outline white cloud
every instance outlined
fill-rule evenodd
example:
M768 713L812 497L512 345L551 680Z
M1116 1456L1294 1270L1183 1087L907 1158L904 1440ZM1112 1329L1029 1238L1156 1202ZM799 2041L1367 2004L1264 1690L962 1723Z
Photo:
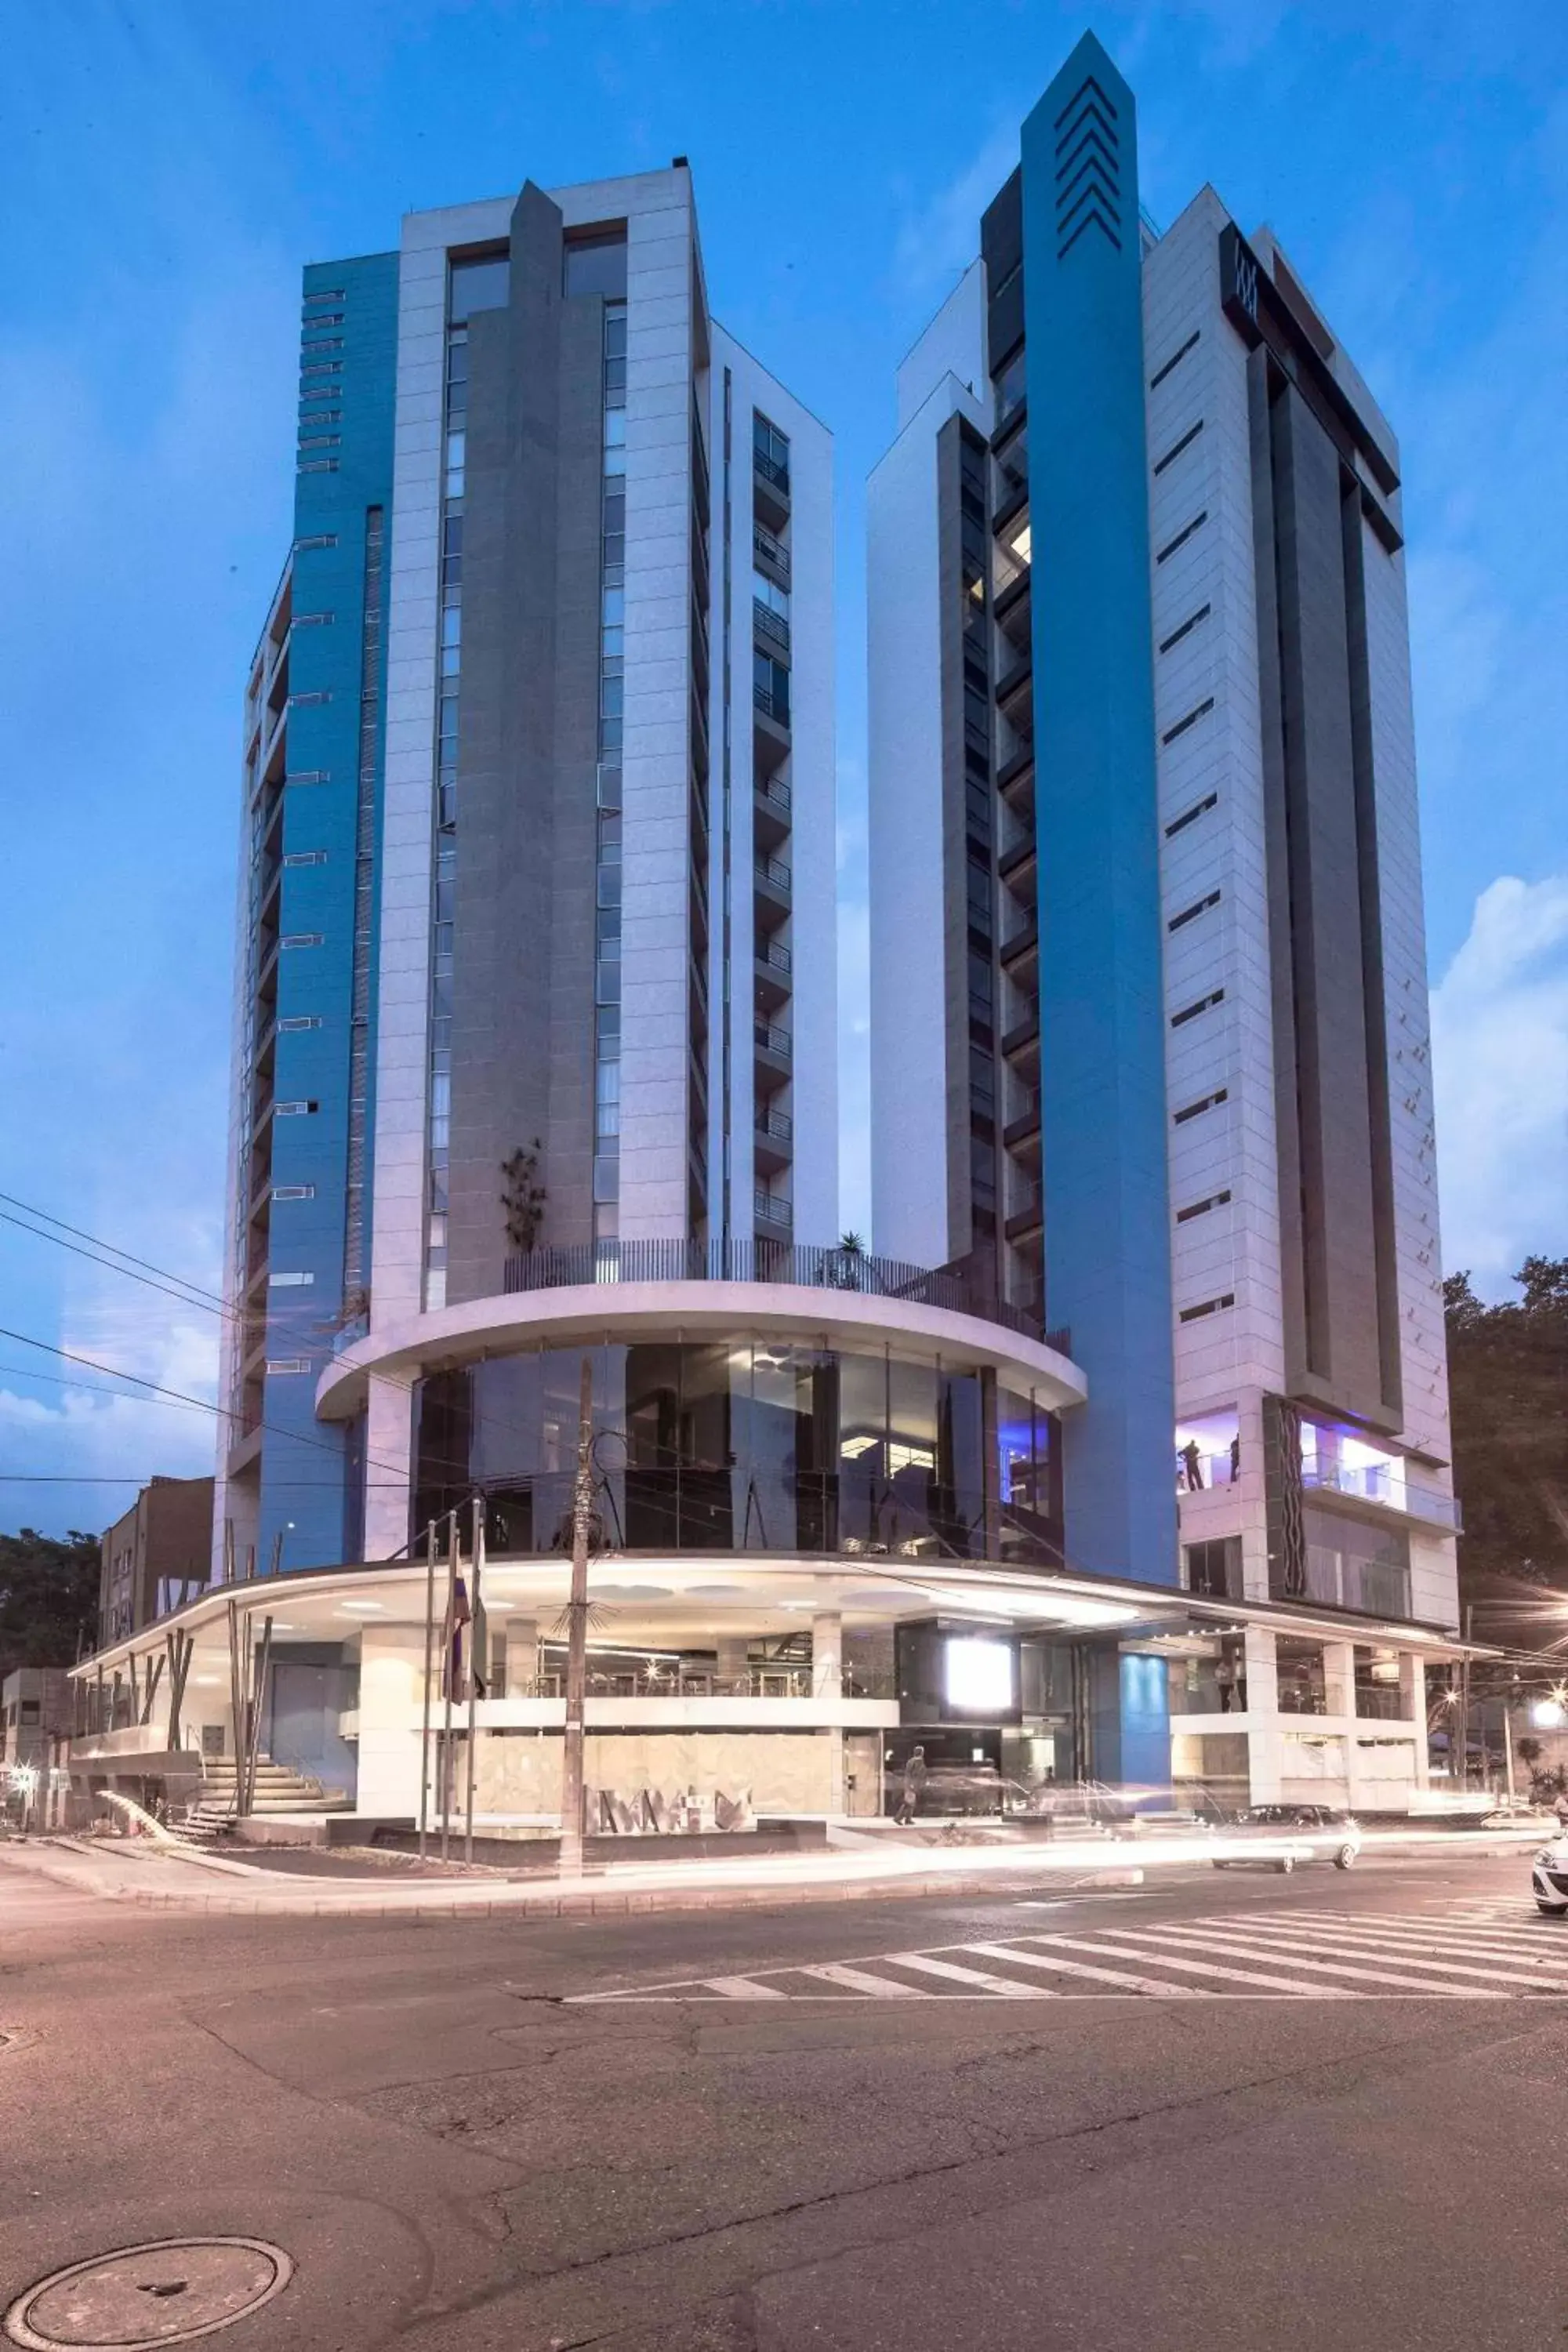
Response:
M1433 1050L1446 1263L1450 1269L1469 1268L1482 1295L1502 1296L1522 1258L1532 1252L1555 1255L1568 1250L1568 875L1531 884L1506 876L1490 884L1476 903L1470 931L1433 993Z
M945 298L954 281L977 257L980 217L1019 161L1018 117L1015 114L1009 121L998 123L969 163L949 183L910 211L899 229L892 272L898 290L907 298L935 303Z

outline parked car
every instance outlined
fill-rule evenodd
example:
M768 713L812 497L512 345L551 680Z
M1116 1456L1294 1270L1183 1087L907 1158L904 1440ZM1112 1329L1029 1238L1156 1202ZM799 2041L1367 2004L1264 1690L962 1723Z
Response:
M1531 1885L1538 1909L1544 1915L1561 1917L1568 1913L1568 1833L1560 1832L1536 1853L1531 1869Z
M1271 1850L1257 1856L1259 1864L1288 1874L1300 1860L1330 1860L1342 1871L1354 1865L1363 1843L1360 1826L1348 1812L1321 1805L1278 1803L1251 1806L1218 1832L1221 1838L1246 1837ZM1251 1857L1240 1855L1214 1857L1214 1867L1248 1866Z

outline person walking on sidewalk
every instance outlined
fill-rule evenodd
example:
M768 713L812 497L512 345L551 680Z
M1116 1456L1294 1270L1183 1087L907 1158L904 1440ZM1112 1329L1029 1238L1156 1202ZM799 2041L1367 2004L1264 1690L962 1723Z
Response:
M905 1767L900 1801L895 1817L898 1825L908 1825L913 1822L928 1775L923 1745L916 1744Z

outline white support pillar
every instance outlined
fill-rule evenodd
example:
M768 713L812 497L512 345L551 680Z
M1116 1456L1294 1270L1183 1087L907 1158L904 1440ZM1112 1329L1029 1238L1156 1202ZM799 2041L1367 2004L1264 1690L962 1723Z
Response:
M1401 1653L1399 1663L1402 1713L1413 1725L1415 1733L1415 1784L1417 1789L1426 1789L1430 1784L1429 1746L1427 1733L1427 1705L1425 1660L1415 1653Z
M812 1622L813 1664L813 1688L815 1696L838 1697L842 1693L843 1650L842 1643L842 1619L838 1612L825 1612L814 1616Z
M539 1630L537 1617L515 1615L507 1617L505 1623L505 1681L502 1695L509 1697L531 1694L539 1674Z
M812 1622L812 1687L816 1697L839 1701L843 1689L842 1618L837 1612L816 1614ZM830 1814L842 1815L847 1810L845 1777L845 1739L842 1727L837 1724L824 1734L830 1745L828 1810Z
M413 1423L412 1388L409 1381L372 1372L368 1381L365 1455L364 1556L367 1561L384 1560L400 1552L408 1544L413 1473Z
M1250 1802L1258 1803L1279 1801L1281 1769L1275 1635L1270 1628L1249 1623L1245 1630L1247 1709Z
M1324 1677L1326 1711L1329 1717L1354 1719L1355 1713L1354 1643L1329 1642L1324 1644Z

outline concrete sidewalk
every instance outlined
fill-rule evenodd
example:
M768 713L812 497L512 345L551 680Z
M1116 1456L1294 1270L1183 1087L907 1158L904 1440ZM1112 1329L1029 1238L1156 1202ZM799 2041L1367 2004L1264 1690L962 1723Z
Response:
M280 1876L227 1856L198 1855L152 1842L93 1843L57 1839L0 1843L0 1867L31 1872L104 1899L178 1911L234 1916L429 1919L600 1916L996 1892L1010 1886L1135 1885L1166 1871L1202 1868L1218 1859L1268 1860L1258 1845L1211 1836L1131 1840L1092 1839L1027 1848L963 1847L844 1852L616 1864L577 1884L465 1874L384 1883ZM1471 1832L1414 1829L1368 1833L1363 1853L1515 1859L1542 1840L1541 1826Z

